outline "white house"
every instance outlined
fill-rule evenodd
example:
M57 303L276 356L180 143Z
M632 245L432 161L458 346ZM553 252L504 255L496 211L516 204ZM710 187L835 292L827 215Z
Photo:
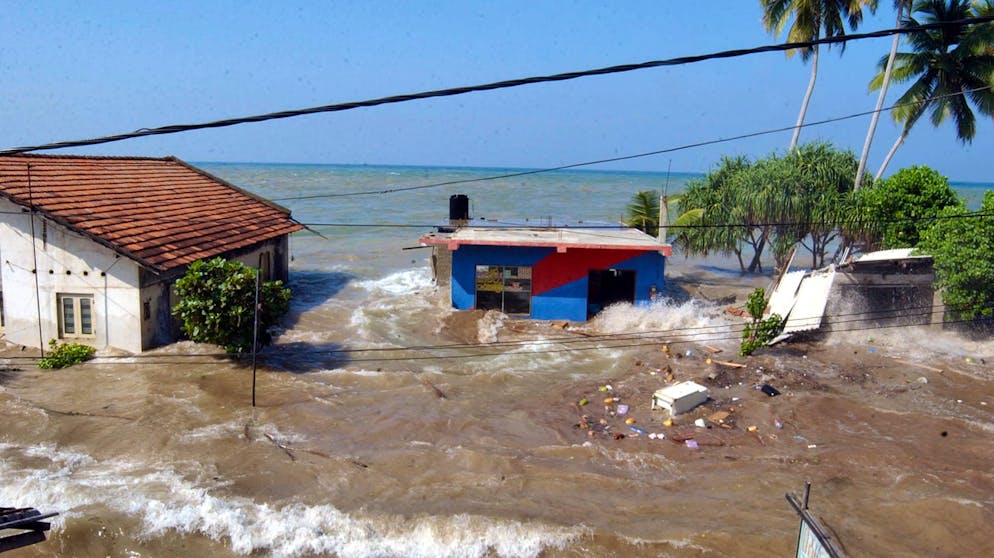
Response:
M71 340L101 348L111 347L135 353L175 340L179 330L169 311L175 303L170 286L196 260L220 256L263 269L263 279L286 279L288 271L288 235L304 227L292 219L287 209L245 191L173 157L159 158L28 155L5 155L0 157L0 308L4 338L9 342L34 347L45 346L50 339Z

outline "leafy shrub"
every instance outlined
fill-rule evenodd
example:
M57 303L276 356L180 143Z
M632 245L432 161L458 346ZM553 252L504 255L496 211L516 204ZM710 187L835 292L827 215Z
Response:
M924 231L919 248L926 253L933 256L936 276L935 286L941 289L943 302L949 310L951 318L959 320L972 320L980 318L990 318L994 313L994 190L987 190L979 211L972 214L960 206L947 208L930 228Z
M865 234L871 245L886 249L915 247L919 242L925 230L932 226L935 218L944 208L963 208L963 203L949 184L946 177L926 166L915 166L901 170L870 188L861 189L857 194L857 211L861 219L867 224Z
M200 260L191 264L184 276L177 281L175 286L179 301L173 309L173 315L182 321L181 329L192 341L221 345L230 353L240 353L250 351L253 345L254 311L257 270L236 261L227 261L220 257L209 260ZM282 286L282 281L272 281L261 284L259 296L258 342L267 345L271 340L268 329L277 323L289 309L290 290Z
M96 349L90 346L71 342L59 344L55 339L51 339L49 343L49 351L47 355L40 359L38 366L44 369L59 369L71 366L85 361L92 357Z
M749 356L757 349L763 346L776 337L783 330L784 320L779 314L774 314L766 319L762 319L763 313L766 307L765 289L757 288L749 297L746 304L746 308L753 321L746 325L743 331L743 339L738 353L742 356Z

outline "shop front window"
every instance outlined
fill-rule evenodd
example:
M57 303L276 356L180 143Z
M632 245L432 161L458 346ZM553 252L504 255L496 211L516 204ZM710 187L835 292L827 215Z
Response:
M476 308L483 310L499 310L507 314L530 314L532 274L532 268L527 266L504 266L480 265L476 268Z

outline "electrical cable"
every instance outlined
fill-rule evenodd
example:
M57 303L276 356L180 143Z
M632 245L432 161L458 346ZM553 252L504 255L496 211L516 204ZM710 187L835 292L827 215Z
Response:
M462 184L491 181L552 172L652 156L757 137L790 131L798 127L796 124L788 126L746 133L730 137L707 140L652 151L550 167L469 179L459 179L414 186L409 186L378 190L279 198L273 198L273 201L288 201L373 195L380 195ZM918 103L896 103L887 107L804 123L799 127L808 128L853 119ZM931 97L929 102L945 98L958 96L994 88L994 84L955 93Z
M458 87L358 101L219 120L195 124L178 124L152 128L142 128L133 132L87 139L58 142L12 148L0 151L0 155L95 145L154 135L162 135L288 118L312 114L342 111L437 97L445 97L477 92L509 88L538 83L565 81L590 76L613 74L658 67L684 65L708 60L730 58L767 52L786 51L874 38L913 33L939 28L976 25L994 21L994 16L983 16L954 21L921 25L805 41L723 51L707 54L681 57L542 76L514 79L478 85Z
M813 226L836 227L842 225L847 225L857 228L865 228L873 225L909 223L925 221L938 221L994 217L994 213L977 211L951 215L939 215L910 218L899 218L877 219L863 223L839 221L783 221L748 223L732 223L694 224L675 226L669 224L669 229L795 227L808 227ZM87 213L60 212L58 216L63 219L79 218L91 221L96 220L106 221L108 226L112 224L133 224L137 222L204 224L202 223L239 224L246 222L242 219L226 219L213 217L200 219L187 217L180 218L160 217L102 217ZM469 225L475 228L487 228L504 231L558 230L562 229L595 230L628 230L634 228L623 224L581 224L573 226L547 226L539 224L514 226L501 224L491 226L492 221L483 221ZM359 223L333 222L309 222L297 221L302 225L309 227L372 228L407 228L430 229L450 226L437 223ZM22 215L23 212L0 212L0 214ZM609 234L600 234L605 238L617 238Z
M595 344L591 346L573 347L527 352L534 355L569 351L626 348L664 344L668 345L722 341L739 340L747 324L725 324L624 333L544 338L487 343L468 343L395 347L382 347L303 351L296 350L295 355L312 356L327 356L340 355L349 362L422 360L434 358L471 358L475 357L514 354L507 351L492 352L492 349L508 349L548 345ZM824 315L822 327L840 324L871 323L882 320L936 316L944 309L942 305L923 305L897 309L831 314ZM132 364L142 360L148 363L161 363L161 359L202 357L214 359L229 359L233 356L226 353L179 353L164 355L111 355L99 357L99 361L90 364L113 364L118 361L123 364ZM488 352L467 354L390 357L377 358L369 357L356 359L345 356L363 353L420 352L429 350L438 351L467 350ZM832 333L922 325L918 324L891 324L848 329L831 329ZM14 356L7 359L38 360L33 356ZM973 320L945 321L945 323L969 323ZM278 357L279 352L269 352L267 356ZM641 341L637 343L626 343L629 341Z

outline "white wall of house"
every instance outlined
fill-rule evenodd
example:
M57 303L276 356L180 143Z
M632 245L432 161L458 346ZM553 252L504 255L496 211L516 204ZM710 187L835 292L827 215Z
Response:
M140 280L139 265L109 249L36 214L32 235L31 216L24 208L0 198L0 281L2 285L5 339L10 342L35 347L48 344L50 339L70 340L102 348L112 347L136 353L142 350L143 311L139 290ZM84 312L78 305L72 311L75 333L66 333L64 306L59 299L69 298L69 305L81 298L89 298L89 333L80 321Z

